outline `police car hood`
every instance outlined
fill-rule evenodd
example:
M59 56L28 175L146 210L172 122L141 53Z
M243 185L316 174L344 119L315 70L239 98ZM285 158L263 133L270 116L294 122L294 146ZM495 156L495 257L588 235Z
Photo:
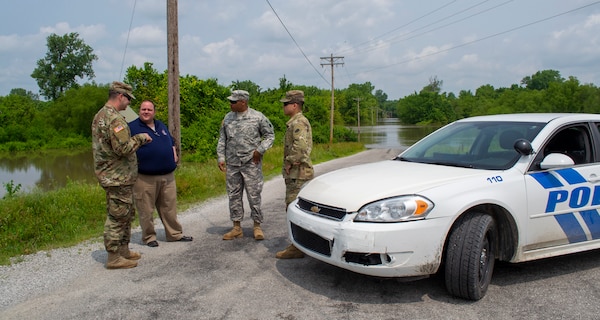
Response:
M321 204L345 209L349 212L356 211L365 204L378 200L395 196L410 194L419 194L425 190L449 183L457 182L457 180L484 174L489 174L489 170L482 170L441 165L423 164L392 160L383 161L340 169L317 177L310 181L300 192L298 196L310 201Z

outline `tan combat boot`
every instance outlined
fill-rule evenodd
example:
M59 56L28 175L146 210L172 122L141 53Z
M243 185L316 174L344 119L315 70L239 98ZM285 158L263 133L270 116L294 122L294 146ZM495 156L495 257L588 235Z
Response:
M133 251L130 251L128 245L126 244L124 244L119 247L119 254L123 257L130 260L138 260L141 258L141 254L137 252Z
M254 224L253 231L255 240L263 240L264 238L264 234L260 226L260 223L256 222L254 222Z
M234 221L233 224L234 225L231 231L230 231L223 236L223 240L230 240L243 237L243 234L242 229L240 223L240 221Z
M123 257L117 252L108 252L108 256L106 264L106 268L109 269L121 269L132 268L137 266L137 262L133 260L129 260Z
M276 253L276 258L283 259L291 259L302 258L304 257L304 253L298 249L292 244L291 244L283 250Z

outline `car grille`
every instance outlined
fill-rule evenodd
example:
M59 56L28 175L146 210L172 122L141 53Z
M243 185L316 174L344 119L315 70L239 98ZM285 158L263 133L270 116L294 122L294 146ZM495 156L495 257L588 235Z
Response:
M298 243L305 248L319 253L327 256L331 256L331 249L333 242L323 238L314 233L307 230L291 222L291 230L293 239Z
M347 213L346 209L328 206L321 204L309 201L303 198L299 198L297 203L299 208L311 214L323 217L340 221L344 218Z

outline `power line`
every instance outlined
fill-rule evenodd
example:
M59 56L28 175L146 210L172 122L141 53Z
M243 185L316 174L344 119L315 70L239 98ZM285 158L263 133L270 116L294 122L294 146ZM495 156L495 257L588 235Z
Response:
M457 1L455 0L454 0L434 10L427 13L400 26L382 34L370 40L360 43L354 47L359 47L366 44L370 43L385 36L386 35L403 28L428 16L446 7L455 2ZM348 52L352 50L352 48L351 48L340 51L339 54L343 53Z
M317 73L325 82L329 84L329 83L310 61L310 60L296 41L284 23L268 0L266 0L267 3L277 18L292 40L296 46L300 51L305 58L306 60Z
M137 0L135 0L134 3L131 16L130 23L127 35L125 47L122 60L121 68L118 79L120 80L122 76L123 72L123 68L124 66L126 53L128 45L129 37L131 30L134 16Z
M577 11L600 3L600 0L592 3L573 9L542 19L538 20L516 27L481 38L466 42L449 48L406 60L396 63L384 66L373 68L368 70L355 73L353 74L366 73L386 68L419 60L428 57L443 53L462 47L466 46L485 40L492 38L515 31L536 24L543 22Z
M413 39L417 37L449 26L466 20L484 13L498 8L509 3L514 0L509 0L492 7L488 8L482 10L460 19L432 29L427 30L409 37L407 36L421 30L439 23L450 18L465 12L474 8L490 0L486 0L477 4L445 17L434 22L409 32L400 36L393 37L388 40L389 42L383 45L372 47L357 53L364 53L376 50L390 44L408 40ZM391 41L393 40L402 37L402 38L395 41Z

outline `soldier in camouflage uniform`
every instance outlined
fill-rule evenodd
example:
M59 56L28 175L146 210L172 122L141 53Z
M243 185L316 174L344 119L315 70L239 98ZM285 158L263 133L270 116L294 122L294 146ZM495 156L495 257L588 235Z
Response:
M304 93L300 90L292 90L287 92L285 98L280 100L283 104L284 115L291 117L286 124L286 130L284 144L284 151L282 173L286 187L285 203L287 208L291 202L295 200L302 186L308 181L314 177L314 171L310 157L312 148L312 130L309 122L302 112L304 101ZM300 258L304 257L304 253L299 250L291 243L287 248L276 253L276 257L282 259L287 259Z
M274 130L270 121L260 112L248 107L249 93L243 90L235 90L228 98L231 110L224 118L221 127L217 147L218 165L220 170L226 173L226 187L229 199L230 218L233 222L233 229L223 236L223 240L230 240L242 237L241 222L244 216L243 199L243 192L245 188L251 212L251 216L254 222L253 232L255 240L264 240L264 234L260 226L263 221L263 216L261 208L261 193L263 188L262 155L272 146L274 139Z
M130 130L124 117L119 111L125 110L133 97L131 85L120 82L114 82L110 85L108 102L98 112L95 116L92 123L92 142L95 174L100 184L106 192L107 212L107 217L104 228L104 243L108 256L106 264L107 269L131 268L137 266L136 260L141 258L141 254L129 250L131 223L135 215L133 203L133 185L137 177L137 165L136 150L141 146L152 141L151 137L146 133L140 134L130 137Z

